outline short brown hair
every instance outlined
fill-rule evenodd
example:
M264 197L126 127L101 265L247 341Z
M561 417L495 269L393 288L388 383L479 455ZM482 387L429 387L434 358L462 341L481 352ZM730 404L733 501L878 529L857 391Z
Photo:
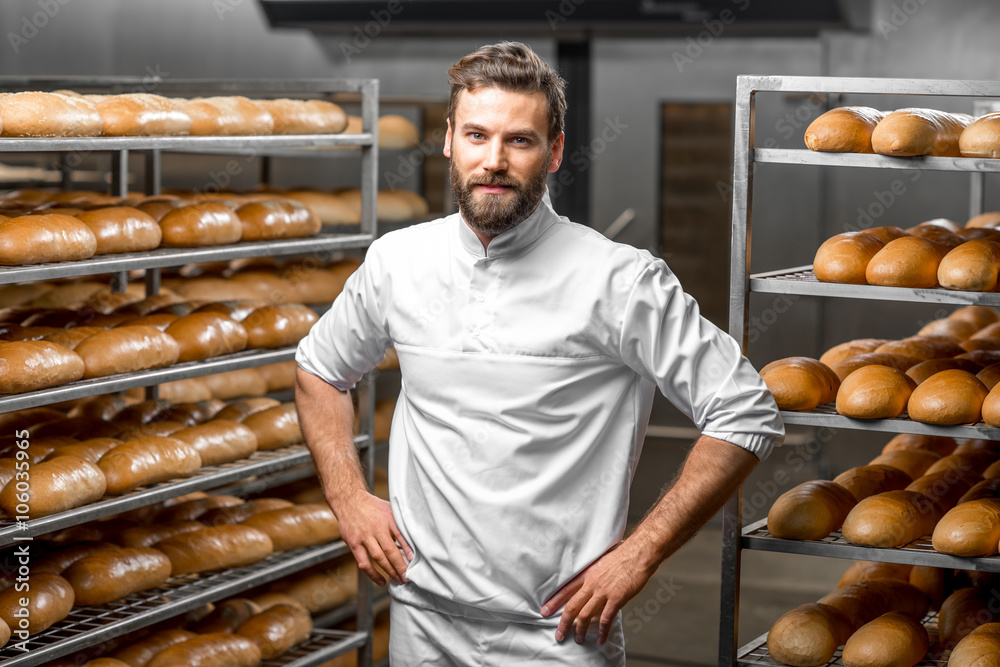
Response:
M448 108L448 117L454 130L456 108L459 95L463 90L474 91L480 88L497 88L508 92L527 93L544 92L547 101L549 116L548 141L553 142L564 130L564 119L566 111L565 82L553 69L528 46L519 42L504 41L495 44L484 46L455 63L448 71L451 90Z

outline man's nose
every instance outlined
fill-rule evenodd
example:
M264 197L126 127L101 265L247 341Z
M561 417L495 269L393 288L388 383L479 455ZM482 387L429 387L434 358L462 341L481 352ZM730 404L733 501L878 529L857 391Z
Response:
M508 166L507 160L506 147L503 141L498 139L494 139L489 143L483 165L483 168L488 171L505 171Z

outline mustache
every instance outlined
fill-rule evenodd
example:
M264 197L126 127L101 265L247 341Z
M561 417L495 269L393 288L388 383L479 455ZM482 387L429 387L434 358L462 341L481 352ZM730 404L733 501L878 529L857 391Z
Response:
M514 179L501 175L494 175L490 177L471 178L466 182L469 187L478 185L491 186L498 186L518 188L522 185L520 182Z

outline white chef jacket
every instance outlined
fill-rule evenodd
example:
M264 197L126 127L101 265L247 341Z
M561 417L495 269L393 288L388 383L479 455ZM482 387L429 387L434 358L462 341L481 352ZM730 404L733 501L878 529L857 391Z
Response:
M460 609L465 616L555 625L559 615L544 619L538 609L560 586L622 539L626 525L629 488L641 450L656 386L707 435L739 445L763 460L783 436L783 425L771 395L734 340L699 315L699 309L662 260L556 215L546 200L523 223L491 240L487 251L458 214L395 231L375 241L333 305L298 346L298 366L343 391L350 388L394 346L398 353L403 384L392 421L389 451L389 491L394 520L416 554L407 571L408 585L391 585L393 598L421 607Z

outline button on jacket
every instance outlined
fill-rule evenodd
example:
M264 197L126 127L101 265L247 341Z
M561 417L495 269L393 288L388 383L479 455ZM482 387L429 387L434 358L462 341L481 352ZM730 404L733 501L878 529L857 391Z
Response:
M392 421L389 454L389 490L394 519L416 554L407 571L408 584L390 586L395 599L419 606L436 607L435 599L459 605L466 614L555 626L559 617L542 618L539 607L564 583L622 539L626 525L628 494L657 387L708 436L728 441L764 459L784 433L772 396L733 339L699 316L699 308L663 262L647 252L610 241L597 232L558 216L544 200L529 218L484 247L458 214L390 233L375 242L335 303L298 347L297 365L341 390L349 389L395 345L399 358L403 384Z

